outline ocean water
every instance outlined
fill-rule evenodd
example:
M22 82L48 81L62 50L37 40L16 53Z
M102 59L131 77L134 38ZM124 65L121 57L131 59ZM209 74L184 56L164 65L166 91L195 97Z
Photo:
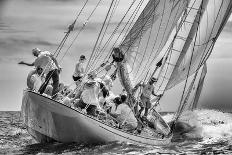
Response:
M90 145L78 145L74 143L64 144L56 142L56 143L39 144L28 134L24 125L23 125L21 116L19 112L4 111L0 112L0 121L1 125L0 132L0 154L103 154L107 155L110 154L114 155L119 154L135 155L140 154L144 155L161 154L219 154L232 154L232 114L228 113L225 113L213 110L197 110L194 112L197 116L197 123L201 125L202 131L198 131L202 133L191 132L187 133L184 137L180 137L168 145L160 147L152 146L144 146L136 145L128 143L122 143L116 142L103 145L92 146ZM163 117L170 118L171 114L167 114ZM201 138L194 137L194 134L199 135L200 133Z

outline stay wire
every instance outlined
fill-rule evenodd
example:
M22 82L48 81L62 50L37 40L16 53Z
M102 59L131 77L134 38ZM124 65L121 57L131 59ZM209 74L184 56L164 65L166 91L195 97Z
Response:
M127 22L123 28L115 41L110 49L110 51L114 50L113 49L113 48L122 34L123 32L126 28L129 23L130 19L132 19L132 22L131 21L129 27L131 25L133 21L134 20L134 16L133 18L134 15L135 17L138 12L138 8L142 7L141 6L141 2L145 1L143 0L141 0L137 6L135 10L134 12L133 10L132 16L131 14L130 18ZM105 61L108 56L110 57L112 53L112 51L109 56L108 54L105 59ZM100 56L101 58L100 52L98 56L99 57ZM109 58L108 59L109 61Z
M109 8L104 21L102 25L101 29L99 33L96 41L92 51L91 55L87 64L87 68L86 66L87 72L88 70L90 66L89 66L93 56L98 43L100 37L105 26L105 24L109 16L109 14L113 5L114 0L112 0Z
M89 20L92 16L93 14L96 10L102 0L99 0L97 4L94 8L89 16L86 21L83 25L79 31L76 35L75 37L68 48L67 49L64 54L60 60L60 63L62 61L64 57L70 49L76 40L79 35L82 31L83 29L84 31L84 29L87 24Z
M66 41L70 33L74 28L74 26L77 20L85 7L87 5L88 1L89 0L86 0L86 1L76 17L74 21L68 28L68 32L64 32L66 33L64 37L59 45L53 55L56 57L58 57L59 54L61 50L64 45L64 44Z
M107 42L106 42L101 50L101 51L105 51L105 50L109 43L112 39L120 26L121 26L122 22L125 18L128 13L132 7L136 0L133 0L131 4L122 18L116 27L111 35L108 39ZM107 56L108 58L108 55Z
M116 0L115 2L112 10L108 21L106 27L104 31L101 39L99 44L97 48L97 53L96 51L97 54L95 55L100 55L101 53L101 51L99 51L104 38L105 38L105 36L111 21L116 9L117 8L120 1L121 0ZM89 68L91 68L90 71L94 65L95 66L96 65L92 63L91 67ZM94 61L96 62L97 57L96 59L96 57L93 58L95 58ZM102 57L102 54L100 58L97 59L99 59ZM104 61L105 63L105 60Z

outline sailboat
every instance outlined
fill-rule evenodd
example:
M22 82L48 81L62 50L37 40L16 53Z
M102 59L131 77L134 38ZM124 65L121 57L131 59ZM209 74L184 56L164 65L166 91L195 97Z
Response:
M114 55L118 61L113 61L117 69L113 71L114 76L117 75L129 98L127 103L136 115L136 108L140 92L134 92L133 89L138 82L148 82L151 78L156 76L159 79L155 85L155 93L161 96L155 100L154 106L150 110L151 120L157 128L153 129L147 127L153 134L144 135L126 131L122 129L108 124L95 117L88 115L84 112L69 106L33 91L29 90L24 90L22 104L22 115L28 131L31 136L39 142L45 142L56 141L65 143L72 142L90 144L96 144L112 142L116 141L147 145L165 145L171 142L173 128L182 113L186 109L193 110L200 95L198 90L202 88L204 76L200 77L199 87L193 91L194 83L196 83L198 73L201 68L206 62L212 51L214 45L217 39L228 19L232 10L232 2L229 0L219 0L215 1L201 0L149 0L141 12L141 9L145 2L142 0L137 3L134 0L121 20L111 35L102 47L103 38L118 3L118 0L112 0L110 6L95 44L86 68L86 74L96 69L101 63L108 64ZM184 83L183 93L180 99L179 106L174 116L172 124L168 124L156 110L155 106L160 100L166 91L181 83ZM55 54L59 54L70 32L72 31L77 18L76 18L73 24L69 26L69 29L57 50ZM119 29L126 17L128 17L123 28ZM192 93L194 100L189 101ZM114 50L117 43L117 54ZM80 12L88 2L87 0ZM86 22L81 29L85 27Z

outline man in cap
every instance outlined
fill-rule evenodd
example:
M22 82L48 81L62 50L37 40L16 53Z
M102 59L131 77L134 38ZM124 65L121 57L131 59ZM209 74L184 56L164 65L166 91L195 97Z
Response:
M140 83L135 87L142 86L142 93L140 97L141 101L140 103L139 101L139 106L141 107L139 111L139 117L144 109L145 109L144 116L145 117L147 117L148 113L148 111L151 107L151 104L150 99L151 95L157 96L154 92L154 88L153 84L157 82L157 79L153 77L152 77L147 84L142 84Z
M18 63L21 64L23 64L29 66L34 66L36 67L40 66L43 70L43 71L46 75L45 81L41 86L39 90L40 94L43 94L51 78L52 78L53 82L52 84L53 86L52 94L52 98L55 98L58 91L59 79L59 72L60 68L57 61L49 51L46 51L42 52L39 48L36 48L32 49L32 54L36 57L37 57L33 63L27 63L22 61Z
M32 55L36 57L40 56L38 55L42 52L39 48L36 48L32 49ZM17 64L20 64L30 66L34 66L34 62L30 63L24 62L25 61L21 61Z
M75 67L75 69L73 75L73 79L75 82L81 79L84 75L85 70L84 67L84 63L86 60L85 56L83 55L81 55L79 59L79 63L78 61Z
M79 103L75 106L82 108L80 109L86 109L87 114L89 115L96 116L96 110L100 107L99 102L98 96L100 92L100 86L98 82L95 79L97 76L96 72L93 71L88 74L88 79L86 83L84 85L81 92L80 99Z

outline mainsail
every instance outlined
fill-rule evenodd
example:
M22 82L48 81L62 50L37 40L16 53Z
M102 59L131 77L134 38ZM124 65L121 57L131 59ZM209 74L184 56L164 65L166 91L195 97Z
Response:
M189 1L185 0L150 0L127 35L121 44L120 48L125 55L125 59L126 61L130 79L133 86L139 81L145 79L146 73L150 70L154 70L153 66L150 65L162 50L166 43L174 27L176 26L177 22L187 6Z

